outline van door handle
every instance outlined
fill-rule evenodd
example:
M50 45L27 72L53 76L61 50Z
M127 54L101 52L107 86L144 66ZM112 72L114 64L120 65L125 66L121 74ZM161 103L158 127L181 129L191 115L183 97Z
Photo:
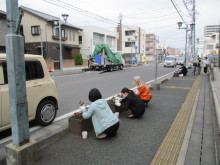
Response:
M39 87L43 85L37 83L36 83L35 82L33 87Z

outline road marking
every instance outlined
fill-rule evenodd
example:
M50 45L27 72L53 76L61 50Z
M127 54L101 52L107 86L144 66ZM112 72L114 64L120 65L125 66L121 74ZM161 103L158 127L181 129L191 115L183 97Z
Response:
M188 79L178 78L174 80L182 80L180 81L184 80L188 80L193 81L196 79Z
M187 126L188 126L188 122L190 118L193 107L197 93L201 80L201 76L197 76L196 80L194 81L193 85L179 111L175 119L167 133L156 153L153 158L151 162L151 165L159 165L157 164L166 165L175 165L184 139Z
M173 89L171 88L176 89L176 88L189 90L192 88L190 87L186 87L172 86L162 86L165 88L169 88Z

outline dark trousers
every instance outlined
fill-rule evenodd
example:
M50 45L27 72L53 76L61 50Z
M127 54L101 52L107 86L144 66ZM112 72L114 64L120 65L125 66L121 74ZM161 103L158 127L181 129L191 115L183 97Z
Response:
M207 67L204 67L204 72L206 75L207 71Z
M147 101L142 99L142 100L145 104L145 108L150 100Z
M117 123L113 125L102 132L105 134L109 137L111 137L115 136L119 127L119 122L117 122Z

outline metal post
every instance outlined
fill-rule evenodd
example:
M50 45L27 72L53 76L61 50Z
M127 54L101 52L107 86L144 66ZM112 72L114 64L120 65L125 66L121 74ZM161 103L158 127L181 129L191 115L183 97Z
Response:
M60 71L63 75L63 64L62 51L62 40L61 39L62 35L61 26L61 22L59 18L59 38L60 52Z
M184 64L186 67L186 63L187 51L187 42L188 30L188 26L186 26L186 35L185 48L185 57Z
M41 37L41 56L43 56L43 48L42 35L42 28L40 29Z
M155 60L155 84L157 80L157 74L158 68L157 64L158 60L157 62L158 56L158 51L156 51Z
M24 44L23 37L19 33L20 29L20 25L18 22L20 21L19 17L18 0L7 0L6 3L7 14L8 32L6 36L6 45L7 61L8 83L9 88L10 111L11 117L12 139L12 143L17 146L19 146L29 142L29 136L30 138L29 132L28 111L26 91L25 67L24 58Z

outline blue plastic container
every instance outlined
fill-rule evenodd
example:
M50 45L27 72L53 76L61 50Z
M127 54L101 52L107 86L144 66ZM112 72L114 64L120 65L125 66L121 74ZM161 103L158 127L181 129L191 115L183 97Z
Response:
M101 55L95 55L95 63L100 64L101 64Z

